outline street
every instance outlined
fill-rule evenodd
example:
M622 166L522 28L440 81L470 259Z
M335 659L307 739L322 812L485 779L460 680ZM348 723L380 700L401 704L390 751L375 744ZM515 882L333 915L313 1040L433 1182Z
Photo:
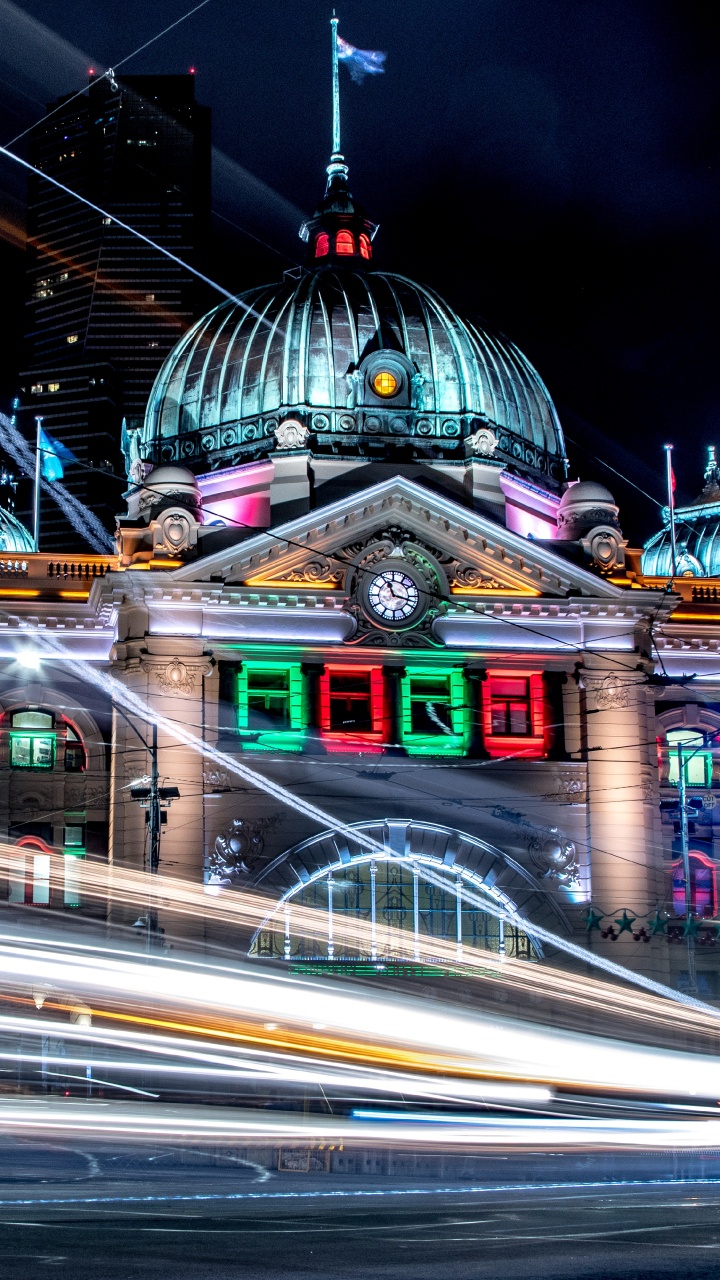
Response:
M371 1275L396 1280L476 1280L533 1275L546 1280L563 1277L717 1277L720 1236L720 1164L715 1157L681 1159L662 1155L604 1156L490 1156L475 1160L476 1178L446 1176L441 1183L405 1177L278 1173L226 1156L189 1164L187 1152L149 1153L150 1148L97 1150L24 1144L0 1152L0 1213L4 1275L24 1280L49 1269L77 1280L129 1280L147 1276L159 1280L238 1280L300 1280L321 1275L359 1280Z

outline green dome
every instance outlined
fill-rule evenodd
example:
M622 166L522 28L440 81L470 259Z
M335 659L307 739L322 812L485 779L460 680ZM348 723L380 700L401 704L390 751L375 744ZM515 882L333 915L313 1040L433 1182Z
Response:
M25 555L34 551L34 541L30 533L15 515L0 507L0 555L5 556Z
M449 459L465 457L464 439L489 426L497 439L495 458L520 470L562 481L565 471L563 435L549 393L533 367L513 344L458 316L435 292L397 275L353 267L303 272L278 284L257 288L217 307L196 324L167 357L151 393L141 438L142 454L155 464L179 462L198 472L228 467L266 456L276 448L275 430L288 417L301 424L304 444L315 456Z

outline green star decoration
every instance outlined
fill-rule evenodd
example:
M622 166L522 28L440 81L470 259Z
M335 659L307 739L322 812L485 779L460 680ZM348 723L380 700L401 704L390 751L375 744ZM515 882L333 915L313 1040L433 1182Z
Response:
M694 938L698 935L703 925L702 921L693 916L689 916L684 922L683 931L683 936Z
M595 929L600 930L600 923L604 917L601 913L596 912L591 905L581 918L585 925L586 930L590 932Z
M665 935L667 927L667 921L663 918L657 909L655 915L647 920L651 936L661 935Z
M618 927L618 933L621 934L627 931L628 932L632 933L632 927L637 917L630 917L625 909L621 918L615 919L615 923Z

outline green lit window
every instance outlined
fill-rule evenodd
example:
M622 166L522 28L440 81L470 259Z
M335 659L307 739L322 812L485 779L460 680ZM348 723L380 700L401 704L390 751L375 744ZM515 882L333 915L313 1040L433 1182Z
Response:
M304 677L299 663L244 663L238 677L238 727L246 750L301 750L307 719Z
M10 765L15 768L42 769L53 769L55 754L55 738L52 715L37 711L21 711L13 714L10 738Z
M84 824L67 824L64 828L64 848L73 850L84 849L85 845L85 829Z
M470 720L463 671L452 669L439 670L409 666L401 682L401 740L410 754L463 754L468 744Z
M679 769L678 748L682 757L685 781L686 785L700 787L710 786L712 781L712 753L705 748L704 734L690 730L680 729L667 732L668 754L668 780L671 785L679 785Z

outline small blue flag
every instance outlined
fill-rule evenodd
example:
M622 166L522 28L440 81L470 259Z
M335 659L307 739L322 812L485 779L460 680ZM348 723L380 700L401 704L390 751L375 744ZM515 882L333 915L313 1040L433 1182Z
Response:
M77 459L70 449L47 434L44 430L40 428L38 445L41 455L41 473L43 478L51 482L61 480L64 475L63 463L75 463Z
M384 73L385 67L386 53L382 52L357 49L338 35L337 40L338 59L346 64L354 83L361 83L366 75L375 75Z

